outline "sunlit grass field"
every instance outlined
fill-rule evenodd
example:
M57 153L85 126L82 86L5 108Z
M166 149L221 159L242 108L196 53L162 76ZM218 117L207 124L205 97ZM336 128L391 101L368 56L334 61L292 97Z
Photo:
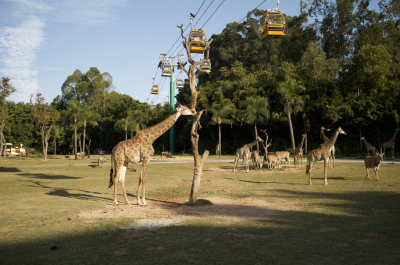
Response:
M107 189L110 165L100 168L96 166L97 156L90 159L78 160L51 157L47 162L35 157L22 158L10 158L0 161L0 264L400 264L400 164L382 164L379 181L370 180L366 180L364 164L360 162L337 162L334 169L328 169L329 185L323 185L323 162L317 162L312 173L314 185L308 186L304 168L284 167L279 170L261 169L245 173L242 166L237 174L232 173L233 157L222 157L232 162L216 161L211 155L204 166L199 198L211 200L213 206L193 206L190 210L191 216L176 225L153 230L127 230L121 228L143 218L142 211L151 212L152 206L158 203L171 204L169 218L174 218L174 214L185 215L189 206L183 206L189 197L193 172L193 163L152 163L149 170L146 193L149 206L124 205L112 206L112 189ZM126 185L130 202L136 203L137 182L140 165L134 165L138 172L127 172ZM82 212L105 212L114 207L118 212L127 211L138 213L138 217L132 216L91 218L82 216ZM121 190L118 186L118 200L122 201ZM190 155L182 159L190 160ZM221 201L230 203L222 205Z

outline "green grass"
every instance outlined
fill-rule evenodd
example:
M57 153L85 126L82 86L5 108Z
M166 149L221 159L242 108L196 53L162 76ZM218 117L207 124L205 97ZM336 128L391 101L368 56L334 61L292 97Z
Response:
M218 162L205 163L199 197L205 201L209 201L214 205L193 207L192 212L206 213L210 208L213 212L210 218L194 218L184 221L181 225L146 231L126 231L119 227L135 222L135 218L81 218L78 214L85 211L100 210L112 204L112 190L107 188L109 176L109 166L94 167L97 156L90 160L78 160L55 158L44 161L37 158L13 158L0 161L0 264L400 264L400 164L383 164L380 170L380 181L366 180L363 163L337 163L335 168L328 170L329 186L323 185L322 163L318 161L312 173L314 185L308 186L304 169L260 170L244 173L243 168L236 174L231 173L232 163ZM181 209L189 197L193 172L193 163L176 164L154 164L150 166L146 192L149 205L158 201L178 203L176 210ZM126 185L130 201L136 203L137 173L128 173ZM235 202L228 206L215 203L217 197ZM266 207L248 204L253 201L265 202ZM132 206L117 206L120 210ZM140 166L134 165L139 173ZM144 208L136 207L137 212ZM123 201L120 193L118 199Z

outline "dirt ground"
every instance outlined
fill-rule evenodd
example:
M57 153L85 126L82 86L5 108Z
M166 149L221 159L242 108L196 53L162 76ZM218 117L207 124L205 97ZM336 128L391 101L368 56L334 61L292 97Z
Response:
M271 203L261 200L250 198L235 200L217 197L209 198L213 205L197 206L186 206L184 201L176 202L157 201L153 200L147 202L148 206L139 206L135 204L126 205L122 204L116 205L111 204L105 205L104 209L100 210L82 212L78 214L78 217L90 220L98 218L130 218L134 219L133 223L129 226L121 227L122 229L145 230L150 230L172 225L177 225L187 220L202 219L212 219L217 218L229 223L233 222L249 220L267 220L270 216L278 214L280 211L293 209L295 206L289 206L285 203L278 203L280 202Z

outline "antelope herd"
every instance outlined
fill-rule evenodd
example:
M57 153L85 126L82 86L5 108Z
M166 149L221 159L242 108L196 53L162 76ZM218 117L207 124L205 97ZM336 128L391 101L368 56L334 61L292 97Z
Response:
M272 146L272 141L265 130L261 130L265 135L265 140L258 136L257 135L256 140L237 149L234 161L233 173L237 172L237 167L239 159L242 159L246 169L246 172L249 172L249 159L254 169L265 168L273 169L282 167L282 162L285 162L286 166L290 165L290 153L287 151L279 151L271 152L267 149ZM346 132L339 126L333 133L330 138L325 135L325 131L331 131L323 127L320 128L320 134L323 141L318 148L311 150L307 155L306 173L308 177L308 183L312 185L311 174L313 164L322 160L324 161L324 184L328 185L327 170L328 167L334 167L335 151L335 143L340 133L346 136ZM392 137L387 141L380 145L380 151L366 140L363 135L359 140L364 142L367 155L364 160L366 171L366 179L369 179L369 169L372 168L375 173L375 180L379 180L378 171L386 149L390 148L392 152L392 159L394 159L394 153L395 139L399 129L396 128ZM307 135L303 133L300 143L293 152L294 167L302 167L303 152L304 154L303 146L306 139ZM264 148L264 156L260 155L258 150L251 150L258 143ZM372 156L368 155L371 150L374 155Z

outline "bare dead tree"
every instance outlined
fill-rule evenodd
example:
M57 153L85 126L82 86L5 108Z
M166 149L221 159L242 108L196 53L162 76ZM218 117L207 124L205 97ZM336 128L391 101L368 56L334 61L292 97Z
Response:
M211 39L207 41L204 54L204 58L199 61L194 61L191 56L190 50L188 44L187 39L184 35L183 25L178 26L181 31L181 36L183 40L183 45L186 51L189 64L189 69L186 69L184 65L180 62L178 63L178 67L187 74L189 82L189 86L191 94L191 103L190 107L194 114L194 119L191 131L191 138L194 160L194 174L192 184L191 192L189 200L189 204L193 204L196 203L199 189L202 171L203 164L209 155L209 151L207 150L200 156L199 152L198 147L199 136L198 131L201 127L200 123L200 119L202 115L204 110L196 112L197 97L199 92L196 89L196 71L203 72L199 67L203 63L209 58L209 47L213 40Z

